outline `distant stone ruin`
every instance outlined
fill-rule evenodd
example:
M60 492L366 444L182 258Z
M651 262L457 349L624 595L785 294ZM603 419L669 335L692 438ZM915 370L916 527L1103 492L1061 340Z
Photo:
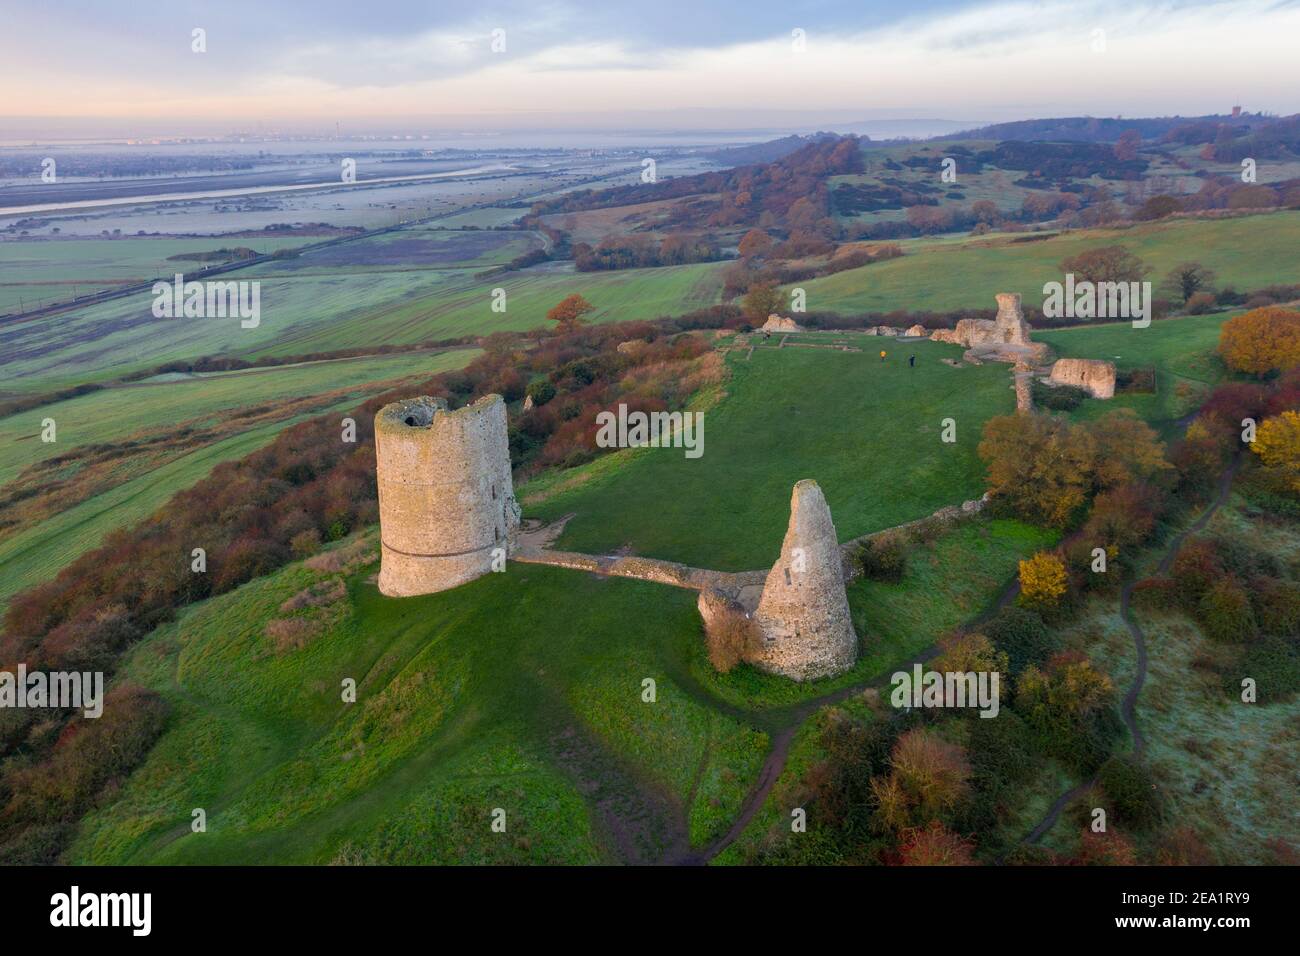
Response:
M994 320L961 319L955 329L938 329L930 335L931 340L959 345L967 349L966 359L976 363L987 361L1024 362L1038 364L1046 360L1049 352L1045 344L1033 342L1030 337L1030 327L1024 318L1020 295L1016 293L997 293L998 310Z
M918 323L907 329L903 334L907 337L919 337L923 338L928 336L928 330L923 326Z
M1095 398L1108 399L1114 396L1117 378L1116 367L1113 362L1104 360L1071 358L1061 358L1052 365L1049 379L1052 384L1073 386L1085 389Z
M799 681L811 680L839 673L855 664L858 640L853 628L845 591L840 547L827 502L817 482L805 479L794 485L791 502L791 516L779 558L767 577L753 617L760 636L746 658L758 668Z
M774 314L770 314L767 319L761 327L759 331L770 332L799 332L804 331L803 327L794 321L793 318L784 317Z
M423 396L385 405L375 417L376 460L381 534L381 568L377 585L384 595L400 597L434 593L468 582L491 570L494 561L514 549L521 513L514 496L508 446L506 407L500 395L488 395L461 409L449 412L446 400Z

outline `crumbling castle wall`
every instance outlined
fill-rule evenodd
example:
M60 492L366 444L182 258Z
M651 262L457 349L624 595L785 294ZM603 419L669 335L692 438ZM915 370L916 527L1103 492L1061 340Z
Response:
M760 331L775 332L796 332L803 331L803 327L796 322L793 318L784 317L774 314L770 314L767 319L761 327Z
M1085 389L1094 397L1104 399L1114 397L1117 375L1116 367L1113 362L1105 360L1070 358L1062 358L1053 363L1050 374L1051 383L1075 386Z
M930 335L931 340L959 345L967 349L966 359L974 364L989 361L1043 363L1048 356L1048 347L1043 343L1033 342L1030 336L1030 327L1024 318L1020 295L1016 293L997 293L998 310L994 320L960 319L954 329L938 329Z
M1021 363L1016 366L1013 372L1014 387L1016 398L1016 408L1018 414L1029 414L1034 411L1033 390L1034 373L1032 368L1026 364Z
M488 395L466 407L450 412L445 400L423 396L387 404L376 414L375 427L381 537L380 592L390 596L410 596L441 591L469 581L491 570L497 548L509 554L516 544L520 513L513 491L508 445L506 407L500 395Z
M753 617L760 636L747 658L758 668L802 682L836 674L850 668L856 660L857 638L852 625L845 589L840 548L829 508L817 482L803 479L793 487L790 519L780 556L767 577Z
M998 293L995 297L998 304L998 309L994 322L994 333L999 344L1007 344L1027 346L1031 344L1030 328L1024 317L1021 301L1021 295L1017 293Z

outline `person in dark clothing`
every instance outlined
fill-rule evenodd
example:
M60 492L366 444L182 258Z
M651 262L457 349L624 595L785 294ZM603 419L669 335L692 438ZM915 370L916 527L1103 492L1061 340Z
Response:
M914 354L909 357L909 367L915 367L915 356Z

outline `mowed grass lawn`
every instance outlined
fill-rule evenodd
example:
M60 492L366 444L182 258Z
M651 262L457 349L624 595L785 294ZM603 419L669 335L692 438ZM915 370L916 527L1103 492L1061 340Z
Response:
M867 347L890 352L884 364L874 352L849 353L816 349L756 349L749 361L739 352L730 353L726 398L704 413L704 452L698 459L685 459L683 449L659 448L620 452L621 461L600 460L586 467L589 481L530 506L531 488L521 488L525 514L550 519L576 512L556 546L598 554L628 546L635 553L721 570L746 570L768 566L775 560L788 523L791 488L802 478L816 479L826 495L841 541L908 521L983 493L983 468L975 452L985 420L1014 410L1014 398L1006 365L952 368L939 359L961 356L959 347L925 341L902 343L861 336ZM942 442L943 420L954 419L956 442ZM582 472L565 475L565 482L581 481ZM912 353L918 359L913 369L906 362Z
M848 313L902 309L943 311L964 308L995 308L995 293L1020 291L1027 305L1041 306L1043 283L1062 280L1061 259L1101 246L1123 245L1152 268L1151 280L1157 284L1176 264L1194 259L1215 271L1220 286L1232 285L1242 292L1271 284L1294 282L1300 269L1300 211L1285 211L1223 220L1172 220L1124 229L1071 231L1036 240L1031 233L955 240L919 240L903 243L906 256L796 284L806 290L808 310Z
M133 651L122 676L158 689L172 706L167 732L113 804L87 818L70 858L80 863L587 863L657 855L717 836L736 813L768 746L767 737L728 716L673 679L688 641L700 640L693 594L664 587L521 564L443 594L403 600L382 598L373 583L374 564L346 575L348 595L328 629L298 649L278 652L264 630L285 600L332 575L297 564L184 612ZM207 812L207 833L191 833L191 810ZM356 680L356 704L344 703L340 688L347 677ZM496 808L505 811L506 833L490 829ZM656 680L655 702L643 701L643 680Z

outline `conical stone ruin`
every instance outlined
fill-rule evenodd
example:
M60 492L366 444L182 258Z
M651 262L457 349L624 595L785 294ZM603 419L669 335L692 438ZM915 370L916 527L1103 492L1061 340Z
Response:
M856 660L857 644L845 591L842 561L837 535L825 497L816 481L805 479L794 485L791 502L791 515L780 556L768 575L752 618L759 633L748 660L761 669L802 682L837 674L851 667Z

